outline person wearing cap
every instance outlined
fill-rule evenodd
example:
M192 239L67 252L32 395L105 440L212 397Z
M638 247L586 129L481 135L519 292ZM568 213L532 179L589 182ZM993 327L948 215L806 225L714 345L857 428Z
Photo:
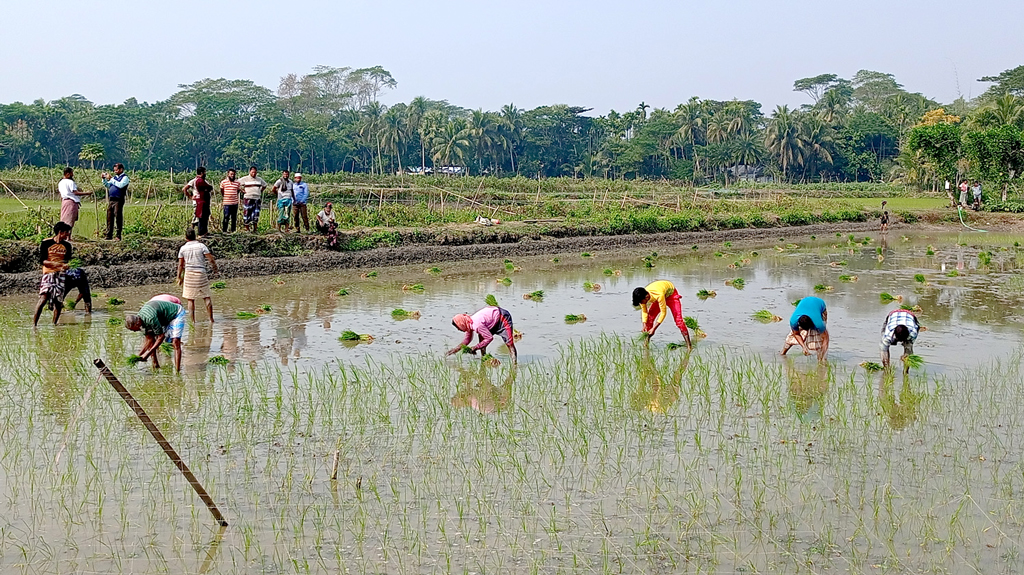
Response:
M302 224L304 224L306 232L310 232L310 228L308 218L307 204L309 196L308 184L303 181L303 175L299 173L294 174L293 193L293 204L292 206L294 226L297 232L302 232Z
M471 315L463 313L453 317L452 324L457 329L466 333L460 344L448 351L446 355L452 355L460 351L471 343L474 333L479 336L479 343L470 350L474 355L479 350L482 356L487 354L486 349L493 339L493 335L500 335L504 341L514 362L517 362L517 351L515 347L512 317L508 310L495 306L488 306Z

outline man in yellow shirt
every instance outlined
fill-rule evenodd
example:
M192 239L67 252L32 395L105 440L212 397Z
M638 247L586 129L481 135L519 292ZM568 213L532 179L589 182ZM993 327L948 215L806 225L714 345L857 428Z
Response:
M659 280L649 284L644 288L635 288L632 293L632 300L634 307L640 306L643 332L648 338L652 337L667 315L667 311L671 310L674 321L684 337L688 348L692 348L690 337L682 314L680 296L672 283L666 280Z

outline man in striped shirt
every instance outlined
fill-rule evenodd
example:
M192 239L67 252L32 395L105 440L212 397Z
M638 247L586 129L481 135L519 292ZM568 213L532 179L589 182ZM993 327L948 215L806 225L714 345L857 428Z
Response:
M220 182L220 190L222 194L223 217L222 224L222 232L229 232L229 221L230 223L230 231L235 233L236 229L239 199L240 183L236 180L236 169L228 169L226 178Z
M890 355L889 348L898 343L902 343L904 350L903 359L913 354L913 345L919 333L920 327L918 320L912 312L901 309L896 309L889 313L882 328L882 337L880 345L881 357L883 366L888 367L890 363ZM909 366L905 364L904 372L909 371Z

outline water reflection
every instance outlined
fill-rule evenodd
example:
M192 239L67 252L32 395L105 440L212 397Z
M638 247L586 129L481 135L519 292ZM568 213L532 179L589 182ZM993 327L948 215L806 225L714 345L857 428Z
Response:
M644 348L642 352L637 358L638 387L632 394L630 401L632 408L639 411L649 411L653 413L664 413L679 400L681 388L681 380L690 360L691 350L686 350L681 361L667 377L661 373L654 361L649 348Z
M878 394L879 403L886 418L887 424L894 430L902 430L917 421L919 414L919 410L924 394L916 392L912 389L911 380L908 374L902 374L902 380L898 396L896 392L895 371L890 369L882 372L879 377Z
M458 371L459 390L451 397L451 406L458 408L471 408L485 414L499 412L506 408L511 400L513 387L517 374L517 364L511 364L508 368L503 382L499 387L491 382L492 374L497 371L484 365L483 362L473 362L478 365L468 367L454 363L454 368Z
M794 409L799 420L804 423L817 421L821 418L823 401L828 392L832 375L830 365L824 362L815 362L812 366L804 365L798 366L794 358L786 357L785 366L789 387L789 400Z

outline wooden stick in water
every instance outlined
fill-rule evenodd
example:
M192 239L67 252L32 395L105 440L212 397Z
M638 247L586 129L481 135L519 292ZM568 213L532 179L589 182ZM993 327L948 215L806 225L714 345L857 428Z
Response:
M217 507L212 498L180 457L142 407L132 395L110 370L101 359L96 359L93 363L124 400L134 411L136 415L206 505L221 527L226 527L228 523Z

